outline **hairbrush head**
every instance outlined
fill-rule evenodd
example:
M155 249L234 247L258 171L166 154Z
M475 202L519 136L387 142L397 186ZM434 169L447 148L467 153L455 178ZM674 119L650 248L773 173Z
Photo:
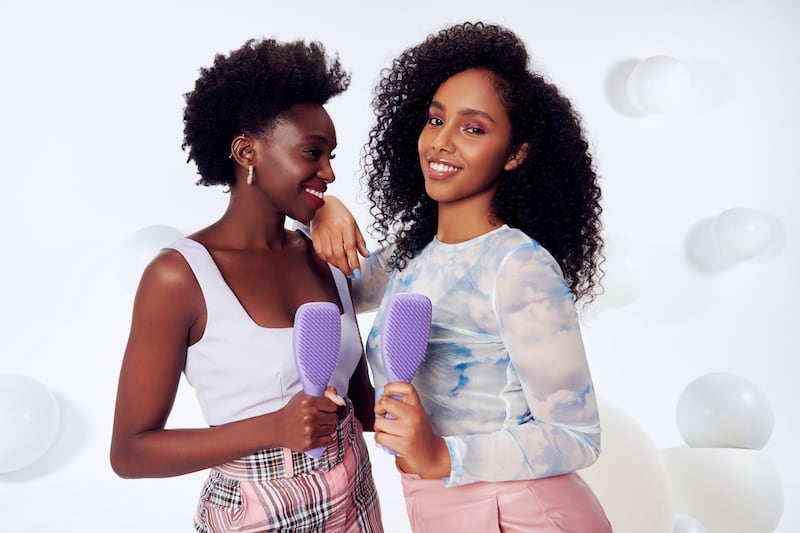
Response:
M340 346L341 324L338 305L328 302L311 302L302 305L296 310L293 334L295 361L299 376L305 393L311 396L323 396L325 390L337 365ZM324 452L324 448L313 448L304 453L314 458L320 458Z
M313 396L322 396L327 385L337 365L340 346L341 330L341 322L338 305L328 302L311 302L301 305L296 311L293 334L295 361L300 378L306 393Z
M382 354L384 367L388 381L411 382L425 356L430 333L432 310L432 305L430 299L423 295L410 293L399 293L393 295L389 298L385 307L382 333Z

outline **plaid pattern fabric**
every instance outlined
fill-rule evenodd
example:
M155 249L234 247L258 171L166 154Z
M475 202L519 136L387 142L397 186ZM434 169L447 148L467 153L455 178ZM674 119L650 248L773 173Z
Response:
M337 443L328 447L325 454L317 459L281 448L265 450L212 469L203 489L195 518L195 530L200 533L231 532L280 532L379 533L383 531L377 492L374 484L368 453L360 425L353 415L352 406L348 401L348 413L337 425Z
M207 500L214 505L225 507L236 508L241 507L242 503L240 484L238 480L228 478L217 472L212 471L209 475L209 479L204 488L203 498Z

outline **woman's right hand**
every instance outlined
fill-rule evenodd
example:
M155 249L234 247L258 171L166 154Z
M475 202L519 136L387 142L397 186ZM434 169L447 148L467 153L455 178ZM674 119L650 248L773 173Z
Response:
M339 199L333 196L325 195L325 206L318 209L310 224L314 249L321 258L340 269L346 275L357 280L360 276L359 263L359 254L364 257L370 256L363 235L353 215Z
M376 420L374 426L376 443L397 452L396 464L403 472L419 474L422 478L431 479L442 478L450 475L451 465L449 452L445 440L434 432L417 392L412 384L399 382L391 382L386 384L375 405Z
M275 425L281 432L280 446L299 452L321 447L326 447L335 441L336 435L336 425L338 421L337 410L338 406L326 396L318 397L310 396L301 391L294 395L284 407L274 413L277 417Z

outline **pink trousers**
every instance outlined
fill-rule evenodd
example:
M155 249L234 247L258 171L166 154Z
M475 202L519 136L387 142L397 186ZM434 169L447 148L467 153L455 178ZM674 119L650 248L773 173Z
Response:
M539 479L502 482L481 482L446 488L441 480L428 480L412 474L400 473L410 522L414 533L438 533L454 531L465 533L610 533L612 528L600 504L587 484L575 473Z
M348 401L348 413L337 425L337 439L318 460L284 448L267 449L210 469L209 476L202 491L195 518L195 531L199 533L253 533L276 532L309 533L382 533L381 513L367 448L363 437L361 425L352 413L352 404Z

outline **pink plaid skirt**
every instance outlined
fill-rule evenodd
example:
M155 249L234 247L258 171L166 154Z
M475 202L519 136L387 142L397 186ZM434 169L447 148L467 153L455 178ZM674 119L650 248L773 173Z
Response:
M348 414L337 424L337 441L328 447L319 459L283 448L267 449L228 463L212 468L203 489L195 517L195 531L205 533L240 532L279 532L382 533L381 514L369 458L360 423L353 415L352 406L348 399Z
M400 473L410 522L415 533L442 533L446 532L485 533L611 533L612 528L600 504L587 484L575 473L531 480L499 482L480 482L454 487L445 487L441 479L421 479L418 475Z

